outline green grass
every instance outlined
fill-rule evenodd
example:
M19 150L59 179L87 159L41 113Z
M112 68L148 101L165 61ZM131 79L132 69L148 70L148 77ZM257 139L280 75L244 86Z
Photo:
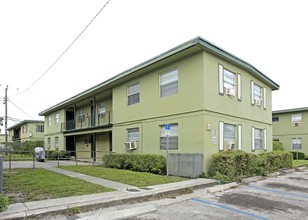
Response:
M299 165L308 166L308 160L293 160L293 167L296 166L301 166Z
M28 154L11 154L11 161L31 161L33 160L33 156ZM5 155L5 153L1 153L4 159L4 161L8 161L10 160L10 156L9 154Z
M106 168L99 166L61 166L60 168L69 170L81 173L92 176L126 184L139 187L144 187L152 185L162 184L187 180L187 178L180 177L174 176L164 176L143 172L132 172L134 171L116 169Z
M5 170L4 175L4 183L3 187L4 195L10 198L10 203L14 203L21 202L42 200L54 198L74 196L97 193L113 191L113 190L105 187L87 182L86 181L70 177L50 171L43 169L33 169L19 168L17 169Z

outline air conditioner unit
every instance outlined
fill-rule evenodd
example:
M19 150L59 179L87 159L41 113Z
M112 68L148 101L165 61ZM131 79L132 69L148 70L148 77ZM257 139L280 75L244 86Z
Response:
M124 142L125 148L127 150L135 150L137 147L137 143L132 141L127 141L129 142Z
M235 96L235 90L232 88L226 88L226 95L233 96Z
M300 122L294 122L294 124L293 122L294 126L300 126Z
M262 104L262 100L255 100L255 104L259 106L263 105Z
M235 149L235 144L233 143L228 143L228 150L232 150Z

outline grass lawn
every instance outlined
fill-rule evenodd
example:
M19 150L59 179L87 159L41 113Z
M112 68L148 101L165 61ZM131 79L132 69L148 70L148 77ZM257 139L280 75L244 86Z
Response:
M293 160L293 166L297 166L301 165L308 166L308 160Z
M33 160L33 156L28 154L11 154L11 161L31 161ZM8 161L10 160L9 158L9 154L7 155L4 154L6 153L1 153L3 157L4 161Z
M105 187L87 182L86 181L70 177L43 169L37 169L17 168L19 169L4 170L4 183L3 187L4 195L10 198L10 203L17 203L22 202L42 200L54 198L74 196L97 193L113 191L113 190Z
M116 169L106 168L99 166L61 166L60 168L69 170L81 173L88 175L97 177L126 184L139 187L144 187L152 185L162 184L187 180L187 178L172 176L164 176L143 172L132 172L134 171Z

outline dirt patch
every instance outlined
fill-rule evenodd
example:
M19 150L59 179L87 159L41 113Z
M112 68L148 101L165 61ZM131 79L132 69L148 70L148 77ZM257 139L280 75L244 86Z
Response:
M285 212L288 212L287 209L303 210L302 208L294 205L289 204L285 202L272 200L260 197L247 194L236 193L234 194L225 194L220 197L219 198L219 202L221 202L243 207L256 210L266 210L270 211L277 210Z
M308 193L308 188L301 187L293 185L281 183L271 182L265 184L267 187L274 188L284 189L290 191L294 191Z

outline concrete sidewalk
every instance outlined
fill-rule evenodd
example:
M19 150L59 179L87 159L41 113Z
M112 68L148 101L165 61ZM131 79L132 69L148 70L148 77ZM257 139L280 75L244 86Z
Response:
M38 167L43 168L72 177L81 179L117 190L118 191L103 193L69 197L39 201L20 203L10 205L6 211L0 213L0 219L22 219L38 217L38 218L43 215L51 215L54 213L64 212L71 209L77 208L83 211L94 210L100 208L104 208L119 205L128 204L132 204L145 201L155 200L171 196L182 194L193 189L197 189L209 187L217 184L217 180L199 178L201 179L191 179L180 182L149 186L146 189L128 185L78 173L76 172L65 170L58 168L53 165L46 163L41 163ZM25 167L25 164L15 162L12 168L17 168L19 165Z

